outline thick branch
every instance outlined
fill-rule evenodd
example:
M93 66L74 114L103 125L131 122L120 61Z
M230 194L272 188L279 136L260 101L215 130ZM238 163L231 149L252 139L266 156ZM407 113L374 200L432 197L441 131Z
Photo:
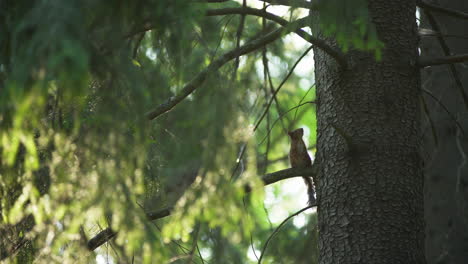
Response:
M290 23L286 20L280 17L260 9L245 7L241 8L231 8L213 9L207 10L206 15L209 16L213 16L234 14L253 15L262 17L275 22L285 27L289 27ZM344 68L346 67L346 61L343 53L339 50L333 48L327 44L324 40L314 37L301 29L309 21L305 18L303 18L299 27L292 31L305 40L310 43L321 49L328 54L337 60L340 65Z
M433 58L420 58L419 63L419 67L422 68L429 66L460 63L468 61L468 54L461 54L463 55L458 55L448 56Z
M418 6L425 9L441 13L454 17L464 19L468 19L468 13L463 12L456 10L451 9L442 7L420 0L418 0L417 3Z
M265 185L267 185L286 179L295 177L304 176L316 177L318 168L318 166L314 164L312 167L306 168L291 168L282 170L264 175L262 179ZM117 232L112 230L111 228L107 228L98 233L98 234L88 241L87 245L89 250L93 251L94 250L111 239L116 236ZM173 208L169 207L152 213L147 213L148 221L156 220L170 215ZM246 190L250 192L250 188L247 187Z

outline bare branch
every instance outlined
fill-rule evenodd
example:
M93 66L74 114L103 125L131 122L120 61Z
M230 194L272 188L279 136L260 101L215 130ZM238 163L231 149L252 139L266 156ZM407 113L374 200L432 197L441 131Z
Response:
M468 97L465 91L464 86L461 80L461 77L457 69L454 64L449 64L448 67L458 89L461 95L465 105L468 109ZM442 33L442 31L437 20L432 13L428 10L423 10L425 15L426 16L429 23L434 30ZM440 36L437 37L437 38L439 42L445 56L449 56L453 54L452 53L444 37Z
M439 65L452 64L466 62L468 61L468 54L463 54L459 55L447 56L442 57L428 58L420 58L418 64L420 68L422 68L430 66Z
M456 10L451 9L442 7L440 6L429 3L426 2L422 0L418 0L417 3L418 6L425 9L432 11L438 12L444 14L454 17L462 19L468 19L468 13L463 12Z
M261 262L265 253L270 241L289 220L303 212L316 206L316 204L312 204L300 210L289 216L281 222L279 226L272 232L266 241L261 252L260 258L259 258L257 263L260 264L261 264Z
M283 28L280 28L270 33L263 37L249 43L248 43L241 47L228 52L216 59L206 68L198 74L191 81L187 83L181 91L176 95L169 98L163 103L158 106L154 109L147 113L146 112L146 117L150 120L154 119L159 116L169 111L189 95L203 83L208 76L216 71L226 63L235 58L253 51L265 45L274 41L280 37L288 31Z
M247 14L262 17L275 22L285 27L289 27L290 23L286 20L280 17L265 11L261 9L257 9L248 7L241 8L231 8L213 9L207 10L206 15L209 16L213 16L233 14L240 14L244 15ZM305 22L308 22L307 18L302 18L304 19L300 19L302 25L296 29L292 31L305 40L310 43L321 49L328 54L337 60L338 63L344 68L346 68L347 64L344 54L340 50L333 48L327 44L324 40L317 38L309 34L300 28L306 25Z
M294 107L289 109L285 112L283 113L276 119L268 130L267 134L265 136L260 142L258 145L264 144L263 143L271 132L271 131L277 122L278 121L291 111L300 107L307 104L314 104L317 102L313 101L306 101L308 102L301 103L298 105Z
M303 176L316 177L318 170L318 165L314 164L313 163L312 167L304 168L291 168L282 170L267 174L262 176L262 180L266 186L267 185L286 179L296 177ZM92 251L116 236L117 232L112 230L111 228L106 228L100 232L95 236L88 241L87 245L89 250ZM152 213L147 213L147 217L150 221L159 219L170 215L173 208L169 207ZM246 192L252 191L250 187L246 185Z
M268 112L270 107L272 103L276 97L277 94L284 84L292 74L294 71L296 67L303 58L307 55L310 50L312 50L313 46L312 46L307 49L295 63L290 70L286 76L280 84L276 90L274 90L272 97L268 103L265 109L265 110L259 119L259 120L255 126L254 129L254 131L258 128L263 119Z
M306 18L302 18L289 24L282 28L276 30L260 38L250 42L223 55L216 59L206 68L198 74L189 82L185 86L178 94L167 99L166 101L147 113L146 112L146 117L151 120L169 111L189 95L203 83L208 76L216 71L225 64L236 57L252 52L265 45L274 41L284 35L299 28L306 20Z
M316 3L317 1L314 3L303 0L259 0L260 1L266 2L271 4L274 5L280 5L293 7L297 7L309 9L313 9L313 10L317 9L317 5Z

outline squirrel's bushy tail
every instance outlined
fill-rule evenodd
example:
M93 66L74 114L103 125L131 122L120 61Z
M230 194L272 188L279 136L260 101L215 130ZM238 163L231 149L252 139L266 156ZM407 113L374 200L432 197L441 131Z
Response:
M310 177L303 177L304 181L307 186L308 196L308 204L309 206L314 205L316 205L315 190L312 180Z

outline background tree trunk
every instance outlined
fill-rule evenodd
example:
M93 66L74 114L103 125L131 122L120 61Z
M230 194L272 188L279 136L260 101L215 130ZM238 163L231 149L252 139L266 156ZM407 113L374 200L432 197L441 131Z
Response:
M468 112L459 89L464 89L466 94L466 87L459 86L458 81L465 85L468 81L468 73L464 64L459 64L451 66L430 67L422 71L423 88L433 94L423 93L431 119L423 118L425 174L425 194L426 240L426 255L429 263L444 263L463 264L468 262L468 215L467 211L468 191L468 174L466 162L466 153L468 153L467 136L462 133L456 122L462 127L464 131L468 131ZM437 13L431 13L434 20L440 27L441 33L449 35L468 36L468 30L465 22ZM421 42L422 53L432 56L444 56L439 39L432 37L424 37ZM468 53L468 39L459 37L443 37L452 54ZM441 6L461 11L468 12L468 2L464 0L446 0L435 3ZM430 29L437 30L429 20L425 12L421 12L421 27ZM430 122L434 125L437 141L436 145ZM440 103L435 100L432 96L435 96ZM452 70L456 71L455 76Z
M347 53L348 69L342 70L334 60L319 49L314 49L318 105L318 134L317 157L321 167L321 172L318 182L319 247L321 264L352 263L424 263L423 175L419 152L420 132L420 73L416 66L418 42L416 32L415 1L399 0L395 1L379 0L369 0L370 14L376 26L380 40L385 44L382 60L376 63L374 55L366 52L352 51Z

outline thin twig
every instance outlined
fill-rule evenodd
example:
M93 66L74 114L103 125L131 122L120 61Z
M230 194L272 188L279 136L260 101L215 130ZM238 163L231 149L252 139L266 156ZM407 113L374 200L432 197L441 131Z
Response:
M436 133L435 123L431 117L427 104L423 96L421 95L420 94L421 101L423 108L425 114L428 120L434 140L435 145L437 146L439 145L438 142L437 131Z
M263 85L265 93L265 99L268 98L268 87L270 83L270 87L273 91L273 88L271 80L271 76L269 76L268 63L267 49L265 45L262 52L263 74ZM265 151L264 160L268 162L268 158L270 149L270 142L271 144L270 138L268 138ZM262 17L262 30L265 31L266 29L266 19ZM266 122L267 122L266 126L269 127L270 125L270 115L268 112ZM252 249L255 256L258 259L255 252L253 245L252 239L252 235L251 234L251 239ZM267 166L265 166L263 170L260 172L264 173L266 172ZM263 5L263 9L266 10L266 2L264 2ZM270 81L268 84L268 80Z
M466 136L466 134L463 128L455 117L450 112L446 106L433 94L428 90L423 88L422 91L429 95L434 101L442 107L447 114L452 120L456 125L462 133L465 138Z
M195 232L192 243L192 246L189 252L189 256L187 261L185 262L189 263L193 261L193 256L198 245L198 239L200 228L200 223L198 223L195 228Z
M244 27L245 19L246 14L242 14L241 17L236 34L236 48L239 48L240 46L242 35ZM240 57L237 57L235 60L234 70L233 71L233 79L235 80L240 62ZM243 8L247 7L246 6L246 0L243 0Z
M273 101L277 94L284 84L289 78L292 74L299 63L307 54L311 49L312 51L313 46L311 46L301 55L292 67L286 76L275 91L272 96L272 97L267 105L263 114L262 115L254 128L254 132L256 130L265 116L269 109Z
M200 261L201 259L202 264L206 263L205 262L202 255L198 245L198 243L196 248L199 255Z
M270 87L271 92L273 95L275 91L274 86L272 80L271 74L267 63L266 71L267 70L268 79ZM282 115L282 111L283 112L280 106L277 96L274 96L274 101L278 114L278 115ZM283 129L284 134L287 134L288 130L285 125L283 119L280 119L281 124ZM290 121L287 119L286 117L287 121ZM269 127L268 125L267 127Z
M287 114L291 111L297 108L310 103L314 104L317 102L313 101L307 101L292 108L288 110L276 119L273 123L271 127L268 131L266 136L260 141L259 145L261 145L265 140L270 133L277 121L283 117L283 116Z
M448 66L452 76L459 91L462 96L462 98L466 108L468 109L468 97L465 91L464 86L461 80L460 74L458 72L454 64L449 64ZM427 18L429 23L434 31L442 32L440 27L439 24L436 19L432 14L432 13L427 10L424 10L424 13ZM445 56L450 56L451 54L450 48L444 38L439 36L437 38L439 42Z
M258 264L260 264L262 260L270 241L289 220L303 212L307 210L316 206L316 204L312 204L314 205L310 205L300 210L289 216L285 219L282 222L270 235L266 241L263 248L259 259L258 260Z
M308 94L312 89L314 86L315 88L315 82L314 84L310 86L306 93L304 95L299 102L299 104L301 104L305 98L306 98ZM293 120L296 120L297 112L298 112L298 108L296 108L296 109Z

